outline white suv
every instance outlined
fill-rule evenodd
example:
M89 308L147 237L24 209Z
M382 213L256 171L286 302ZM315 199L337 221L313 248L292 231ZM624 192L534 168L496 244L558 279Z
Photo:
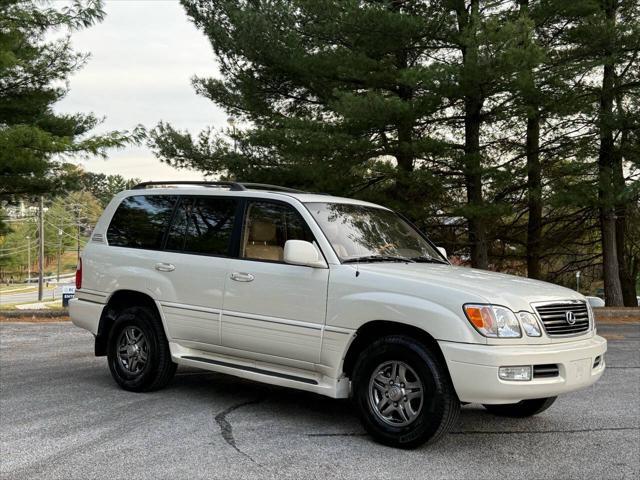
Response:
M106 355L113 378L125 390L142 391L156 390L169 382L179 364L355 401L366 429L380 442L409 448L440 437L455 422L461 403L478 402L495 414L523 417L548 409L558 395L592 385L603 373L606 340L596 335L593 314L584 297L574 291L540 281L450 265L444 254L408 221L387 208L357 200L305 193L272 186L226 182L179 182L167 183L149 182L117 195L105 210L83 252L77 274L76 298L69 303L72 322L95 335L95 355Z

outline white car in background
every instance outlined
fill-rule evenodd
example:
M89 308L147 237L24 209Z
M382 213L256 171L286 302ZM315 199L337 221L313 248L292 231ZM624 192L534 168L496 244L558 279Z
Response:
M382 206L351 199L305 193L274 186L221 182L181 185L179 181L171 185L148 183L118 194L106 208L82 254L77 274L76 298L69 303L72 321L95 335L95 355L106 355L113 378L123 389L141 392L165 387L180 364L339 398L353 397L365 427L378 441L395 446L412 447L440 438L455 422L462 402L477 402L493 413L523 418L547 409L559 395L590 386L599 379L605 368L606 341L596 334L592 309L578 292L543 282L492 272L452 266L426 236L399 215Z

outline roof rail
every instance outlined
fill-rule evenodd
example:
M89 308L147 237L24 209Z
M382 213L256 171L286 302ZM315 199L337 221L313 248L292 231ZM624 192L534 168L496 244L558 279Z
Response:
M230 190L235 191L243 191L247 189L241 184L236 182L222 181L149 181L140 183L131 188L135 190L140 189L145 189L150 186L177 185L197 185L211 187L229 187Z
M131 188L135 190L143 189L154 186L187 185L196 185L210 187L227 187L232 191L243 191L251 189L276 191L294 193L303 193L303 191L281 186L260 183L221 181L190 181L151 181L139 183Z
M248 189L252 189L265 190L286 192L293 193L305 193L304 191L296 189L274 185L269 184L257 183L246 182L242 182L238 184Z

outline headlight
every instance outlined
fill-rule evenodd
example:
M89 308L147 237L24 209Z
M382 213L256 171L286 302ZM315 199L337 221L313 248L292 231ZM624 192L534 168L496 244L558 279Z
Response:
M528 312L519 312L518 315L522 326L526 334L531 337L537 337L541 336L541 332L539 324L535 316Z
M463 307L466 315L471 324L483 335L487 337L510 338L522 337L521 330L518 320L512 311L504 307L488 305L482 305L468 304Z
M595 315L593 309L591 305L587 300L586 303L590 325L593 328L594 334L598 332L597 331L595 319Z

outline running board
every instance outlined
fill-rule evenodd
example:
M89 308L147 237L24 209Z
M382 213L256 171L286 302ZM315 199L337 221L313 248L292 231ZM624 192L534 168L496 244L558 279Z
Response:
M312 385L319 385L316 380L298 376L277 372L250 366L237 364L215 360L203 357L187 356L181 356L182 359L194 361L225 367L242 370L249 372L295 381L305 383Z

